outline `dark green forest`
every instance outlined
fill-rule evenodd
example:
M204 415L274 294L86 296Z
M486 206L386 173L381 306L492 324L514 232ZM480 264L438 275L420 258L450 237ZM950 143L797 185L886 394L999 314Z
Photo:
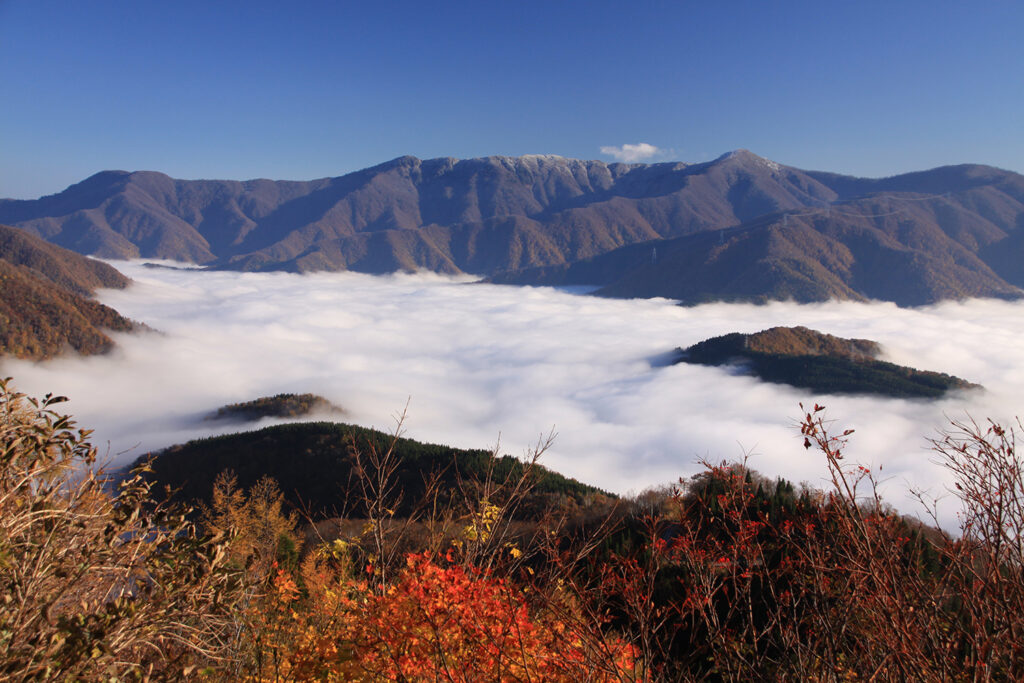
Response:
M279 425L254 431L201 439L172 447L146 457L153 472L148 476L159 488L170 487L176 500L193 503L210 499L212 482L222 471L233 471L241 488L250 488L266 475L276 480L289 506L318 518L344 515L358 517L366 515L360 491L356 488L358 464L354 454L384 453L391 447L398 463L394 476L397 490L403 492L395 514L406 515L423 499L434 476L440 497L447 501L461 496L460 487L489 479L501 481L519 479L527 467L522 460L481 449L460 449L396 437L377 430L328 421ZM537 485L521 509L524 516L541 516L547 508L581 504L588 499L612 496L542 467L536 467Z

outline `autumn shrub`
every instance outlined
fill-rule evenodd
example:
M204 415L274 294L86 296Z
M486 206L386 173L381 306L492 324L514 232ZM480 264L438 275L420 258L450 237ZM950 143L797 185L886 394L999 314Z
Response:
M297 535L298 516L294 511L285 512L284 498L276 482L268 477L264 477L246 491L238 487L235 475L228 470L215 477L210 503L201 505L201 523L205 531L214 537L230 539L227 549L231 560L240 568L244 568L251 585L263 585L270 575L272 567L281 562L293 567L297 565L300 542Z
M1024 672L1020 637L1024 614L1020 531L1024 522L1024 486L1012 431L995 425L958 424L934 444L940 461L954 476L954 492L962 504L960 533L925 528L895 513L879 496L875 471L846 459L843 450L853 430L832 431L820 405L805 413L801 428L807 449L825 458L830 484L824 491L800 494L753 479L744 463L709 465L694 486L676 495L676 510L655 520L645 548L627 557L639 570L621 574L617 599L631 629L644 623L644 613L662 615L658 631L663 675L666 679L777 680L1018 680ZM625 560L613 557L612 566L621 566ZM651 597L647 606L636 595Z
M264 612L260 636L263 640L260 657L254 664L254 679L264 681L396 681L609 681L632 680L635 653L627 643L608 641L614 649L610 664L595 666L587 636L549 610L534 610L522 585L456 564L454 556L438 558L427 552L407 555L406 564L382 594L375 592L373 582L350 566L344 548L334 544L307 558L298 579L282 569L274 579L275 590Z
M148 485L138 476L128 477L111 492L112 483L94 467L97 452L88 442L89 431L76 430L73 420L53 409L64 399L47 395L41 402L15 392L8 379L0 381L0 659L0 678L7 680L107 680L131 678L179 678L199 666L216 666L233 658L236 595L242 576L227 566L225 546L202 537L182 512L151 504Z
M1024 523L1024 481L1015 447L1015 431L990 422L984 429L973 422L957 423L933 444L939 462L952 476L952 493L961 504L959 533L941 530L935 517L936 532L927 538L884 504L878 492L876 472L845 459L843 449L852 429L833 435L819 405L805 415L802 426L808 448L816 448L825 457L832 484L819 509L818 533L786 538L803 567L805 591L814 610L801 610L801 617L814 629L823 661L839 661L859 675L891 680L1016 680L1024 676L1024 647L1020 638L1024 624L1024 585L1020 532Z
M406 501L396 479L399 463L394 447L401 430L400 416L391 444L362 450L350 445L356 479L353 489L360 509L368 514L360 529L351 537L319 542L307 552L297 572L278 565L270 590L253 614L252 630L256 650L249 664L252 678L263 681L346 680L362 681L419 680L470 681L580 680L589 681L633 680L636 667L633 646L602 632L596 642L593 628L583 618L565 619L566 614L581 614L569 594L536 593L524 564L536 550L530 539L542 534L543 523L535 522L524 536L513 522L513 515L534 487L534 466L551 441L543 438L519 470L504 474L486 467L481 478L469 480L456 473L457 489L441 497L428 481L424 501ZM235 509L247 509L247 498L238 491L228 497L223 489L217 498ZM397 517L397 509L410 510L408 516ZM410 552L416 532L419 549Z
M1024 526L1024 475L1015 448L1015 431L995 424L958 423L933 444L939 461L953 476L952 490L962 505L960 530L950 531L899 515L880 498L876 471L847 460L843 452L853 430L833 430L820 405L806 412L800 428L809 453L825 460L829 485L820 492L758 477L745 463L705 463L705 470L667 497L646 495L580 558L563 537L550 553L551 572L538 580L538 594L558 581L560 591L571 593L579 615L591 626L591 640L610 633L633 647L636 676L648 680L1018 680L1024 675L1022 530Z
M524 524L513 520L532 489L531 470L550 441L542 439L513 476L486 469L477 481L456 476L457 488L440 495L428 476L424 501L406 501L398 482L397 427L392 444L363 451L350 444L359 509L365 512L346 537L297 541L297 517L283 511L283 496L269 478L243 491L228 474L218 478L198 529L185 512L156 504L144 479L132 475L116 486L98 471L88 433L54 409L61 398L30 399L0 381L0 673L4 680L175 679L200 675L207 680L300 681L359 681L1022 680L1024 671L1024 472L1016 450L1016 430L993 423L958 422L933 442L937 461L952 474L952 493L961 503L960 528L953 531L900 516L880 498L876 471L847 460L844 451L853 430L835 430L820 405L806 411L799 426L808 454L825 459L828 486L817 491L759 477L745 463L705 463L704 472L674 488L651 491L624 505L562 511Z

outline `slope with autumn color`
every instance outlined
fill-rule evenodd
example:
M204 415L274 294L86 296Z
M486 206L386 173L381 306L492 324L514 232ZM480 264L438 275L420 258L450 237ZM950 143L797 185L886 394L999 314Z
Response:
M55 246L15 228L0 225L0 353L24 358L39 359L53 357L69 347L82 354L102 353L112 348L113 343L105 331L126 331L132 329L132 323L112 309L90 298L91 292L100 287L124 288L130 280L108 265Z

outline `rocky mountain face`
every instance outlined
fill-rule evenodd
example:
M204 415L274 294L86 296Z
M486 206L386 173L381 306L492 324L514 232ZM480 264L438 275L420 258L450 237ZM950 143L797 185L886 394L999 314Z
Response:
M100 353L112 349L113 343L105 332L109 330L126 331L134 325L114 310L89 298L95 289L101 287L124 288L130 280L108 265L58 247L12 227L0 225L0 356L8 354L24 358L38 359L49 358L69 348L84 354Z
M102 172L58 194L35 200L0 200L0 219L74 251L108 257L168 258L242 270L353 270L375 273L418 269L492 276L501 283L598 284L608 296L667 296L693 302L710 299L823 298L881 298L912 304L959 296L1014 296L1024 280L1024 176L983 166L958 166L876 180L802 171L739 150L704 164L608 164L550 156L498 157L465 160L401 158L344 176L304 182L176 180L154 172Z
M511 284L598 285L597 295L626 298L663 296L694 304L715 300L737 301L792 300L803 302L837 299L893 301L901 305L923 305L941 300L971 297L1018 298L1024 279L1024 176L986 167L958 166L874 181L811 173L837 194L835 200L798 209L769 213L738 225L672 239L661 239L628 246L578 262L497 274L491 281Z
M723 225L733 225L769 211L803 206L808 198L833 199L836 194L805 174L741 152L709 164L609 164L548 156L498 157L464 160L403 158L341 177L304 182L254 181L182 181L154 172L102 172L55 195L32 201L0 201L0 219L73 250L106 257L160 257L241 268L350 269L378 272L417 267L450 272L484 273L578 260L635 241L688 234Z

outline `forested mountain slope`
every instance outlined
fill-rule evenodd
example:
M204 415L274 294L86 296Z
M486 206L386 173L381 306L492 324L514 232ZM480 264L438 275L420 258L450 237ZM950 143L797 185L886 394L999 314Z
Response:
M384 454L393 444L395 469L393 475L402 498L397 514L408 515L429 491L432 478L437 476L436 502L443 503L472 490L487 479L518 481L526 467L522 461L507 455L496 458L491 451L460 449L394 437L376 430L341 423L315 422L278 425L254 431L196 440L168 448L142 459L151 465L150 478L162 489L168 486L182 502L209 502L214 479L223 471L233 472L240 487L248 489L266 475L276 480L290 505L319 517L347 514L358 517L366 515L357 467L365 467L371 474L376 471L368 459L372 449ZM524 500L523 514L541 516L558 500L582 501L587 495L610 495L537 465L536 489ZM360 451L364 459L357 463L352 453Z
M40 359L52 357L69 347L82 354L102 353L113 347L106 330L127 331L134 325L114 310L89 298L95 289L101 287L124 288L130 280L108 265L55 246L15 228L0 225L0 355L8 354L23 358Z
M695 304L714 300L736 301L793 300L804 302L835 299L892 301L905 306L969 297L1018 298L1024 279L1023 229L1016 229L1011 222L1024 219L1024 213L1014 214L1020 208L1006 195L999 196L1002 213L978 212L989 189L965 191L959 196L886 193L821 207L771 214L728 229L633 245L571 264L535 268L496 275L494 282L513 284L599 285L598 295L629 298L661 296Z

